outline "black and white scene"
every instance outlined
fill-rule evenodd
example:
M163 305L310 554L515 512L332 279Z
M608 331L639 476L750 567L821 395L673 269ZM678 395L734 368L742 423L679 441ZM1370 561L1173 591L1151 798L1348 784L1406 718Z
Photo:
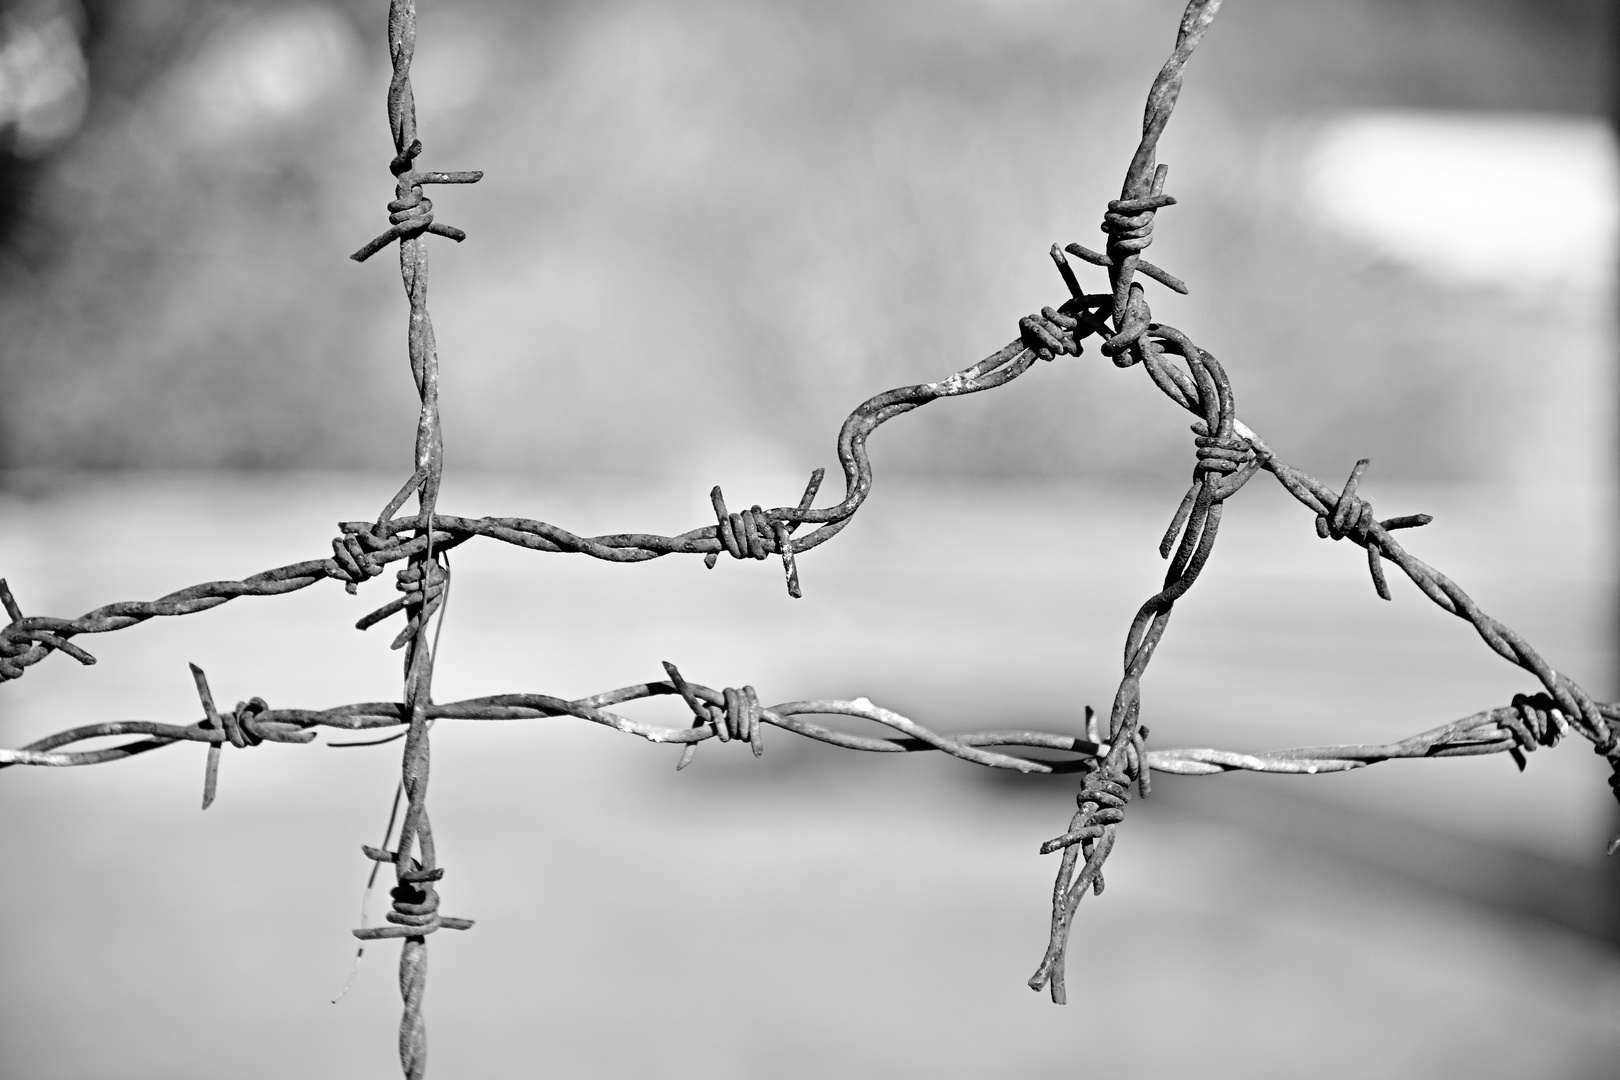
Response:
M357 1080L548 1076L584 1080L1072 1080L1078 1078L1605 1080L1620 1070L1620 747L1620 556L1615 3L1581 0L0 0L0 1076L22 1080Z

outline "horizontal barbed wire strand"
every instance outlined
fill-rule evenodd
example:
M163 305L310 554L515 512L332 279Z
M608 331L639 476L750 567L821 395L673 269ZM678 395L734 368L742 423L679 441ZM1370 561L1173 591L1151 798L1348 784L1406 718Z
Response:
M1039 730L995 730L941 734L865 698L796 700L756 708L760 722L839 748L882 753L941 752L972 764L1030 774L1074 771L1112 752L1111 744L1099 739ZM1390 760L1524 752L1556 744L1573 726L1547 695L1517 696L1512 704L1482 711L1396 742L1293 748L1252 754L1209 748L1172 748L1146 751L1145 761L1152 770L1189 776L1241 771L1292 774L1347 771ZM716 738L729 742L727 691L682 679L679 686L673 679L636 684L573 700L542 694L501 694L423 706L428 720L509 721L572 717L599 724L653 743L691 746ZM0 749L0 766L74 767L101 764L188 742L220 747L233 742L226 727L207 716L189 726L133 719L83 725L35 741L17 750ZM246 748L265 742L308 744L322 727L341 732L370 732L410 726L412 709L401 702L361 702L320 710L271 708L257 698L234 709L235 722L247 738L236 746ZM683 688L711 711L684 728L652 724L613 712L610 706L661 696L684 697ZM902 733L898 738L855 735L807 720L807 716L846 716L874 722ZM994 751L1001 746L1074 753L1076 761L1037 760ZM137 741L95 750L63 752L62 748L88 740L141 735ZM1620 702L1599 705L1604 716L1620 720Z
M104 605L74 619L24 615L14 602L7 602L11 622L0 630L0 680L19 678L31 666L78 635L123 630L152 618L194 614L242 596L280 595L332 578L354 585L378 574L386 563L417 557L430 546L442 552L480 535L536 551L581 553L605 561L640 562L670 554L717 555L728 551L721 524L704 526L675 536L626 532L585 538L546 522L518 517L469 518L434 513L432 534L425 533L422 515L396 519L389 510L376 521L342 522L333 557L301 562L263 572L239 581L211 581L188 587L150 601L130 601ZM764 511L774 528L757 538L766 554L794 555L815 548L839 533L863 504L871 488L873 474L865 443L871 432L887 420L939 398L965 395L1005 384L1029 369L1036 353L1016 341L986 359L939 382L897 388L870 398L847 417L839 434L838 453L846 478L846 497L836 506L813 510L806 503ZM792 527L807 523L821 526L807 535L789 538L784 546L774 524ZM77 647L69 653L82 663L94 663L92 656Z
M181 589L153 600L110 603L72 619L25 615L2 583L0 592L12 621L0 631L0 677L15 678L54 650L66 651L74 636L127 629L152 618L184 615L209 610L238 597L280 595L330 579L353 583L350 572L335 557L298 562L235 581L211 581ZM479 536L541 552L577 553L608 561L638 562L673 554L715 555L725 550L715 524L672 536L647 533L621 533L584 537L542 521L517 517L472 518L434 513L431 541L435 550L448 550ZM1420 589L1447 610L1472 621L1491 647L1514 662L1529 661L1533 651L1524 639L1484 613L1457 584L1408 553L1389 534L1390 526L1372 525L1364 535L1349 538L1397 564ZM823 527L789 542L796 555L827 541L853 517L871 488L872 472L862 438L840 438L840 448L850 447L847 476L853 480L846 498L835 507L819 510L779 507L767 512L784 520L796 514ZM1342 493L1282 461L1259 436L1237 419L1232 427L1261 461L1260 467L1278 477L1295 497L1317 515L1331 517L1340 505ZM420 530L420 517L341 523L343 538L369 537L379 546L366 552L376 568L426 551L429 536L400 537ZM1156 357L1154 367L1176 391L1166 395L1196 414L1202 408L1194 379ZM845 436L881 411L872 404L906 391L969 383L964 372L940 383L904 388L871 398L844 423ZM1036 353L1024 348L1023 370ZM1173 330L1156 323L1154 334ZM965 394L987 386L955 390ZM80 662L94 662L85 653ZM761 542L775 545L774 536Z

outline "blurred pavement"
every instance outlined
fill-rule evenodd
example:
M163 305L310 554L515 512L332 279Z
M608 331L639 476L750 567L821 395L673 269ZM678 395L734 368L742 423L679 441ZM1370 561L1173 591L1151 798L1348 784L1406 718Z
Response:
M1000 777L936 756L873 759L768 732L765 758L709 743L678 777L673 751L565 720L438 729L431 796L448 912L480 920L473 932L434 937L428 1011L435 1074L702 1077L1076 1076L1134 1067L1154 1076L1608 1077L1620 1039L1620 953L1537 901L1536 875L1598 891L1600 851L1613 822L1600 761L1580 742L1536 753L1522 777L1507 758L1405 763L1316 778L1160 778L1158 797L1133 806L1102 896L1081 909L1064 1010L1022 986L1042 951L1054 860L1034 854L1071 811L1073 780ZM395 949L372 947L351 996L339 1005L366 866L357 846L378 840L397 770L397 746L333 752L319 746L226 751L217 805L198 813L203 751L189 746L83 770L7 770L0 780L8 884L0 985L0 1073L31 1077L392 1076ZM777 565L673 559L624 568L476 542L457 550L437 697L529 689L573 696L658 676L662 658L711 685L754 683L766 701L864 694L940 729L1029 725L1075 731L1082 703L1107 703L1129 614L1162 574L1154 550L1177 485L961 488L883 477L877 490L845 535L801 561L807 597L789 601ZM1144 688L1154 743L1254 748L1400 736L1504 701L1530 683L1402 582L1391 605L1375 599L1359 551L1315 539L1309 516L1263 476L1231 502L1213 563L1178 611ZM370 515L394 478L378 475L139 474L107 478L14 477L0 504L0 561L26 611L62 613L319 555L336 520ZM331 584L89 640L96 667L50 657L0 698L7 746L92 718L195 718L187 659L206 668L219 698L319 706L394 695L399 676L382 627L362 636L348 626L390 590L375 583L353 599ZM1367 485L1382 512L1438 515L1410 544L1597 693L1611 697L1609 494L1575 490L1537 502L1498 488L1378 485ZM690 528L704 521L705 492L597 478L574 486L451 474L445 510L536 515L578 531ZM723 476L734 498L765 497L792 477ZM673 718L666 701L636 711Z

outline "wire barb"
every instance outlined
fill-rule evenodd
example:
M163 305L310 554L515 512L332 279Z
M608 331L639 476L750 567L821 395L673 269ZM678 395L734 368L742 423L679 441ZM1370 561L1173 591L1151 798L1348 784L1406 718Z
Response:
M224 731L224 724L216 709L205 674L196 664L189 664L205 714L205 727L220 731ZM217 789L218 768L221 751L221 742L211 741L207 751L204 791L202 799L202 809L207 810L215 800Z
M421 191L424 184L471 184L483 179L483 171L439 172L415 170L411 164L422 151L421 140L415 139L392 160L390 167L396 178L398 192L395 199L388 203L390 227L353 253L350 258L357 262L364 262L394 242L414 239L426 232L460 242L467 238L463 230L434 221L433 204Z
M693 729L706 728L723 743L735 740L749 743L756 759L763 755L762 726L764 717L755 688L746 685L739 689L729 687L719 692L695 687L684 679L674 664L664 660L663 665L670 678L673 690L681 696L694 715ZM677 771L683 770L694 760L697 742L688 741L676 766Z
M825 469L817 468L813 472L799 503L794 509L780 508L768 511L756 504L740 513L729 513L721 487L717 485L711 490L710 497L717 524L709 532L719 547L705 553L704 562L707 569L713 570L722 551L734 558L763 560L773 553L781 556L788 593L794 600L802 597L792 534L806 517L825 475Z

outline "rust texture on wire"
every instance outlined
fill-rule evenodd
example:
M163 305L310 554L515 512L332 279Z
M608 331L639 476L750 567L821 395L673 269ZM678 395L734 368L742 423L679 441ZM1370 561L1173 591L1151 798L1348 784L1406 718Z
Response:
M440 914L435 883L442 878L426 806L432 724L437 721L510 721L573 717L682 750L676 768L685 768L704 741L743 742L760 756L767 725L845 749L881 753L939 752L972 764L1027 773L1073 772L1082 775L1076 811L1064 833L1040 848L1062 856L1054 886L1048 947L1030 984L1063 1003L1065 958L1074 913L1086 892L1104 890L1103 870L1133 791L1148 795L1152 770L1194 776L1233 771L1304 774L1346 771L1389 760L1508 753L1523 767L1526 753L1575 732L1608 759L1620 791L1620 704L1597 703L1568 676L1553 669L1525 639L1484 612L1458 585L1402 548L1392 533L1430 522L1422 513L1378 520L1358 491L1369 464L1362 458L1338 491L1286 463L1238 417L1232 386L1220 362L1181 331L1153 319L1143 281L1186 294L1184 282L1145 259L1158 212L1175 204L1156 150L1181 89L1185 66L1218 12L1221 0L1192 0L1181 19L1173 52L1150 87L1140 140L1118 197L1106 207L1102 252L1074 243L1049 251L1068 298L1020 321L1018 339L949 378L889 390L863 401L843 422L836 444L845 490L839 503L815 507L825 473L817 468L796 504L731 510L718 486L710 493L714 522L674 536L635 532L583 537L546 522L516 517L461 518L436 511L443 457L438 411L438 360L427 305L427 233L460 241L466 234L436 221L422 185L475 183L482 173L421 171L410 72L416 37L415 0L390 0L388 41L393 70L387 98L396 186L387 229L351 256L361 262L396 242L409 306L408 353L421 404L411 476L374 520L341 523L330 557L295 563L235 581L208 581L150 601L111 603L73 619L26 615L3 580L0 595L10 621L0 632L0 681L15 679L52 652L95 663L74 637L125 629L155 617L199 613L241 596L279 595L333 578L352 592L395 562L398 597L357 622L362 631L400 612L406 618L391 647L405 650L401 701L356 703L323 710L273 708L257 697L220 712L203 671L191 667L203 715L190 725L124 720L82 726L0 753L0 766L71 767L104 763L187 742L207 746L203 806L215 801L221 752L270 742L309 743L321 729L402 734L402 819L393 846L364 847L365 857L395 870L389 925L354 931L363 940L402 938L400 1059L407 1078L424 1077L426 938L441 928L467 929L471 921ZM1083 734L997 730L944 735L862 698L762 704L753 686L717 689L691 681L666 662L666 678L572 700L541 694L507 694L439 704L431 699L434 650L427 626L448 595L450 550L478 536L542 552L576 553L612 562L638 562L670 555L781 560L790 596L802 594L796 557L836 536L863 506L874 479L865 443L880 424L934 401L1006 386L1043 360L1078 355L1093 334L1116 367L1141 366L1164 394L1195 417L1193 478L1159 546L1168 566L1161 589L1141 605L1126 634L1122 674L1104 728L1088 706ZM1539 691L1394 743L1309 747L1250 754L1211 748L1148 748L1140 685L1177 601L1193 587L1213 550L1226 500L1262 471L1269 473L1314 515L1317 535L1363 547L1376 595L1391 599L1383 562L1391 562L1440 608L1470 623L1490 648L1537 679ZM615 705L660 696L678 698L689 715L682 726L657 726L613 712ZM1069 257L1107 271L1107 291L1085 293ZM874 722L894 732L882 737L853 734L821 721L839 716ZM122 736L133 740L81 750L76 744ZM397 516L414 495L416 513Z

